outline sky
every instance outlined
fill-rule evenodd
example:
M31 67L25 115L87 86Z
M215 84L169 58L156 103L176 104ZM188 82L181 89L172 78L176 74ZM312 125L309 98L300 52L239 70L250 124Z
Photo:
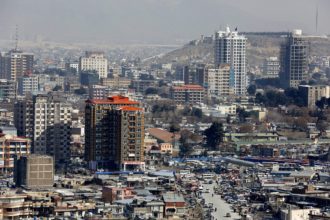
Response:
M92 43L96 42L126 44L142 43L149 44L173 44L186 42L198 38L202 35L211 35L217 30L226 26L237 27L239 31L286 31L294 29L303 29L304 33L315 34L316 12L317 4L319 9L318 34L330 34L330 0L0 0L0 39L12 39L15 34L15 28L17 24L20 38L25 39L40 39L58 42L87 42Z

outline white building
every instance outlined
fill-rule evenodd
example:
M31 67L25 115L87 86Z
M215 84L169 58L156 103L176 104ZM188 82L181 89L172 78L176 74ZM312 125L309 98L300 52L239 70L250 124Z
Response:
M31 75L27 76L23 76L18 78L18 94L24 96L29 93L34 94L38 92L39 91L38 86L38 76L34 75Z
M218 66L221 64L230 64L233 71L233 75L232 83L235 89L235 94L239 95L241 94L245 94L247 85L246 82L246 43L247 39L244 35L239 35L237 31L231 31L228 26L225 31L220 31L215 33L215 43L214 47L215 51L215 65Z
M102 52L86 52L84 57L80 57L79 64L79 71L96 71L98 74L100 79L101 78L107 78L108 70L108 62L106 58L104 57L104 53Z

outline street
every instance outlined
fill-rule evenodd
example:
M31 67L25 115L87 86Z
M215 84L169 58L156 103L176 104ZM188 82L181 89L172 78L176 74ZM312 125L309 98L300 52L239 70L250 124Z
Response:
M210 191L210 193L202 193L202 195L205 200L205 204L213 203L213 207L217 209L217 211L212 213L212 216L214 216L214 219L217 220L236 219L240 219L240 217L238 213L232 212L234 211L230 208L230 204L226 203L226 201L222 199L220 195L217 195L215 194L213 189L216 185L216 183L212 183L214 184L203 184L204 190L207 189L211 190ZM225 217L227 213L230 213L231 217ZM213 198L212 195L212 194L214 194Z

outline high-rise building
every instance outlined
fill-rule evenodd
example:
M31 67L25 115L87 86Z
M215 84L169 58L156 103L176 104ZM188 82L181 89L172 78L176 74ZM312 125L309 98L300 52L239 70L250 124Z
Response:
M32 74L33 70L34 55L30 53L26 53L21 51L15 50L11 50L10 52L6 53L0 54L0 78L16 81L18 77L24 76L26 74Z
M38 154L49 155L54 156L55 162L64 162L68 160L70 156L70 146L71 118L72 106L66 102L65 98L59 94L51 93L47 95L40 95L34 96L32 100L27 99L22 101L18 101L15 105L15 114L14 116L15 124L19 136L23 136L31 138L32 142L32 152Z
M54 182L54 164L53 157L44 155L31 155L27 156L23 156L15 161L14 179L16 186L31 188L45 188L52 187Z
M281 62L280 77L281 83L285 88L290 87L298 87L301 82L307 80L308 76L308 57L309 45L306 37L302 35L302 30L295 30L291 33L290 33L285 44L282 45L281 50Z
M89 52L87 50L84 57L80 57L79 64L79 71L96 71L96 72L99 76L99 78L107 78L108 72L108 62L106 58L104 57L104 53L102 52Z
M139 109L140 103L123 96L114 96L102 100L92 99L86 101L85 116L85 159L89 162L90 168L95 169L119 170L132 169L129 167L139 167L144 170L144 115L143 111L140 107Z
M4 79L0 79L0 100L2 100L15 99L17 94L17 85L16 81Z
M205 70L205 77L204 81L205 81L204 85L207 91L207 94L209 98L220 98L224 96L228 96L234 94L233 88L230 87L230 65L228 64L222 64L216 69L210 68Z
M18 80L18 94L24 96L29 93L32 94L33 94L37 93L39 89L38 84L38 76L36 75L24 75L26 76L19 77Z
M183 70L183 79L185 84L187 85L191 84L195 84L203 86L205 69L205 64L194 64L192 65L188 65L183 67L182 72Z
M214 50L215 48L214 55L215 53L214 61L217 68L221 64L229 64L234 73L234 90L236 95L245 94L247 86L246 73L246 45L247 39L244 35L239 35L237 31L231 31L228 26L225 31L220 31L215 33L215 43Z
M264 74L263 76L267 78L275 78L279 77L280 66L280 62L278 58L276 57L270 57L266 59L265 58L263 69Z

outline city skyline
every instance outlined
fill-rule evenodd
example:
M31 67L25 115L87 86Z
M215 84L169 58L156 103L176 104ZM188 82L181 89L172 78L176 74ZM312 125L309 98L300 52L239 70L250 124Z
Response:
M27 2L19 0L11 1L5 0L0 3L0 38L9 40L15 38L15 28L18 24L20 38L32 40L47 40L57 42L90 42L127 44L142 43L172 43L181 44L193 39L198 38L201 34L210 35L216 30L223 29L227 24L233 28L237 26L240 31L288 31L298 28L309 34L317 34L321 35L330 34L330 28L325 24L330 18L326 11L330 4L327 0L292 0L288 2L283 0L273 1L251 0L247 1L239 0L235 1L213 0L200 1L196 0L178 0L160 1L150 0L130 1L126 0L120 1L99 1L95 4L87 0L57 1L50 1L32 0ZM318 32L316 33L316 9L318 5ZM295 10L298 3L300 10Z

